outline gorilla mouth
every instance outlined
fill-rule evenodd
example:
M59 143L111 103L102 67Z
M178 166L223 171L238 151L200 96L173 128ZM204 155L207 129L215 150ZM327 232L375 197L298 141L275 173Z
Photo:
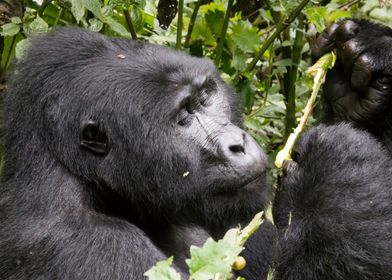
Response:
M263 173L264 174L259 174L259 175L248 180L244 183L240 185L237 189L251 189L260 188L262 185L263 179L265 174Z
M231 182L228 184L221 185L220 190L218 193L225 194L232 193L236 193L239 191L251 191L251 192L255 191L262 190L265 180L265 174L263 173L264 174L259 174L244 181L240 182Z

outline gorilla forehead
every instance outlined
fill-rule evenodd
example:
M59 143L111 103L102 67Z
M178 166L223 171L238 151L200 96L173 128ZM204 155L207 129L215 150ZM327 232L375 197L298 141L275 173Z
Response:
M28 56L23 63L20 63L17 70L19 78L23 83L25 93L29 92L28 77L35 81L40 76L42 90L32 90L37 100L47 99L45 105L66 106L69 111L69 103L73 103L73 108L84 106L92 101L96 102L98 106L90 106L91 110L101 107L112 107L115 103L119 106L125 106L129 103L135 104L132 108L137 110L138 106L144 107L150 105L156 107L158 101L162 107L166 97L170 98L176 93L179 86L189 83L199 83L209 76L218 77L217 70L211 61L205 59L197 58L160 46L139 42L113 38L109 39L103 35L75 28L61 28L54 32L34 38ZM39 49L34 49L36 45L40 45ZM35 69L30 69L33 64Z

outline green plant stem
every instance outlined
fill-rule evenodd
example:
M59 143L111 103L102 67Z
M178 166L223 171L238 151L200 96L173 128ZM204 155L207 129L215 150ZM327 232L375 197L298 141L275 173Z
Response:
M275 166L281 169L285 160L291 160L291 153L295 143L304 129L308 119L312 111L318 93L320 89L322 83L324 82L327 71L333 67L336 60L336 55L332 52L324 55L312 66L308 69L307 73L313 76L313 84L311 96L303 110L304 114L301 118L299 124L289 136L285 145L283 149L277 153L275 162Z
M38 10L38 15L41 17L42 16L44 11L48 5L53 1L51 0L43 0L42 4L41 5Z
M178 16L177 31L176 48L177 50L181 49L182 30L183 26L183 14L184 0L179 0L178 3Z
M125 9L123 12L124 16L125 16L128 27L132 37L132 39L136 40L137 38L136 30L135 30L131 15L129 10Z
M302 30L304 26L303 21L303 17L301 13L298 17L298 24L297 28L296 35L292 51L292 65L289 70L288 79L288 87L289 88L285 89L286 93L286 106L285 129L285 139L289 136L296 123L295 112L296 104L295 100L296 96L296 85L298 73L298 67L300 63L301 59L304 42L304 31Z
M194 9L192 13L188 27L188 29L184 45L185 48L188 48L190 44L191 37L193 30L194 26L197 16L199 9L202 3L202 0L198 0L196 4L195 5Z
M11 54L13 49L14 49L16 41L16 39L17 35L14 35L11 42L7 55L6 62L5 60L4 68L5 70L8 69L11 58Z
M295 9L290 15L288 18L282 18L278 24L277 24L275 32L267 39L263 45L260 50L255 56L246 69L246 73L250 71L256 66L257 62L261 59L265 52L268 48L281 33L283 31L294 21L299 14L308 3L311 0L303 0Z
M53 26L57 26L59 20L62 14L63 10L64 9L60 7L59 12L57 16L53 25Z
M216 51L215 62L216 65L219 66L223 50L223 46L225 41L225 37L227 32L230 16L234 0L229 0L224 20L221 31L220 35L219 40Z

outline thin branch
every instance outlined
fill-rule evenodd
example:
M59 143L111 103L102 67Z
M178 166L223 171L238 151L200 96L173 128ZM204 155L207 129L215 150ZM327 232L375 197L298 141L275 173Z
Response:
M181 49L182 30L183 26L183 14L184 0L179 0L178 3L178 16L177 31L176 48L177 50Z
M356 4L360 2L360 0L350 0L352 1L347 1L349 2L342 4L341 7L340 5L338 9L347 10Z
M285 131L286 132L285 137L289 136L292 130L295 125L296 120L295 115L296 101L295 103L296 93L296 85L298 73L298 67L300 63L302 55L302 51L304 43L304 29L303 31L304 26L303 17L301 13L298 17L298 24L296 34L292 51L292 66L290 67L288 76L289 78L288 88L284 90L287 92L286 103L286 115L285 120L286 124Z
M130 12L129 10L125 9L124 9L123 13L126 19L127 24L132 37L132 39L136 40L137 38L136 30L135 29Z
M220 35L219 40L216 51L215 62L216 65L219 66L223 50L223 46L225 41L225 37L227 32L230 16L234 0L229 0L225 16Z
M196 4L195 5L194 9L192 13L188 27L188 29L184 45L186 49L187 48L188 48L190 44L191 35L193 31L194 26L197 16L198 12L203 0L198 0Z
M284 17L278 24L275 31L265 42L258 53L255 56L246 69L247 72L250 71L256 66L257 62L261 59L265 52L268 48L280 34L283 31L294 21L299 14L308 3L311 0L303 0L295 9L286 20Z

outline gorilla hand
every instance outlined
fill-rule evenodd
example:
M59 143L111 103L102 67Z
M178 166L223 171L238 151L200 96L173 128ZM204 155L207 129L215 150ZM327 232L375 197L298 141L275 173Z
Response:
M316 36L311 45L312 55L317 58L336 48L337 56L337 61L334 68L328 73L324 89L325 98L333 121L349 121L358 127L372 130L382 127L385 120L385 113L390 103L392 91L392 32L390 28L363 20L346 20L332 25Z

